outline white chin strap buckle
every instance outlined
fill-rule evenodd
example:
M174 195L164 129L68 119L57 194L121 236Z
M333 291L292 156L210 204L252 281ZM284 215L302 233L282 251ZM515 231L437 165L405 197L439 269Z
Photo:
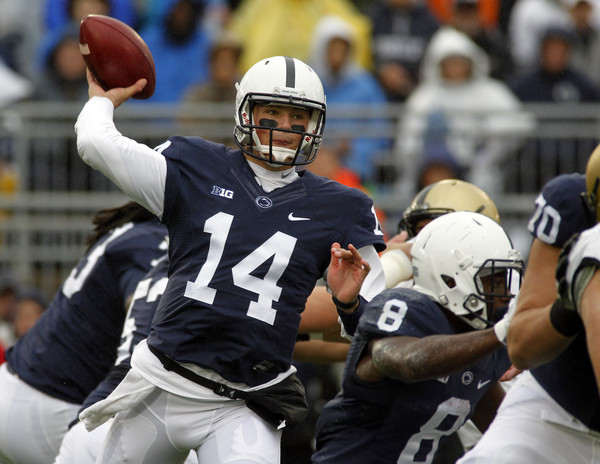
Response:
M280 147L272 147L272 155L273 159L279 162L283 162L289 159L293 159L297 151L289 149ZM268 146L261 145L259 151L264 155L269 155L270 151Z

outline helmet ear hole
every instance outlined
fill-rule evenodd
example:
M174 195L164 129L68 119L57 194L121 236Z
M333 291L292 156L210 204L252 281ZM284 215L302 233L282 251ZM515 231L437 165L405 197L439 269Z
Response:
M444 283L451 289L456 287L456 283L455 279L447 275L441 275L441 278Z

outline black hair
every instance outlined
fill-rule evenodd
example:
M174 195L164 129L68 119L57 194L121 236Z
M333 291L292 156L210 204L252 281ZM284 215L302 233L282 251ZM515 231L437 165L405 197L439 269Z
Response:
M178 45L186 43L193 36L204 13L204 7L202 2L198 0L177 0L170 8L165 18L166 33L170 41ZM180 16L182 11L186 13L184 21L176 18Z
M137 203L132 201L121 206L113 208L105 209L98 211L92 220L95 227L93 232L86 238L87 251L103 236L109 231L115 228L123 225L129 222L144 222L152 219L156 220L156 216Z

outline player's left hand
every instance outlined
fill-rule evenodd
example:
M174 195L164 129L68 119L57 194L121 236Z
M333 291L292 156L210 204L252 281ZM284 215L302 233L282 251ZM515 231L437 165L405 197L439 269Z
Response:
M354 301L357 297L360 291L362 285L371 268L368 262L364 259L353 245L348 245L348 250L341 248L340 243L334 242L331 248L331 259L327 276L327 283L333 295L340 301L346 303Z

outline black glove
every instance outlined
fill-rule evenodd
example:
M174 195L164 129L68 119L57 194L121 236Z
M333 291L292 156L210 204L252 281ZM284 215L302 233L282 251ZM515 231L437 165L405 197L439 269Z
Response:
M582 322L572 298L571 286L567 281L567 271L569 263L569 255L580 234L574 234L565 244L560 253L555 275L557 283L558 297L551 308L550 315L550 319L553 326L558 332L565 336L570 337L576 335L583 327Z

